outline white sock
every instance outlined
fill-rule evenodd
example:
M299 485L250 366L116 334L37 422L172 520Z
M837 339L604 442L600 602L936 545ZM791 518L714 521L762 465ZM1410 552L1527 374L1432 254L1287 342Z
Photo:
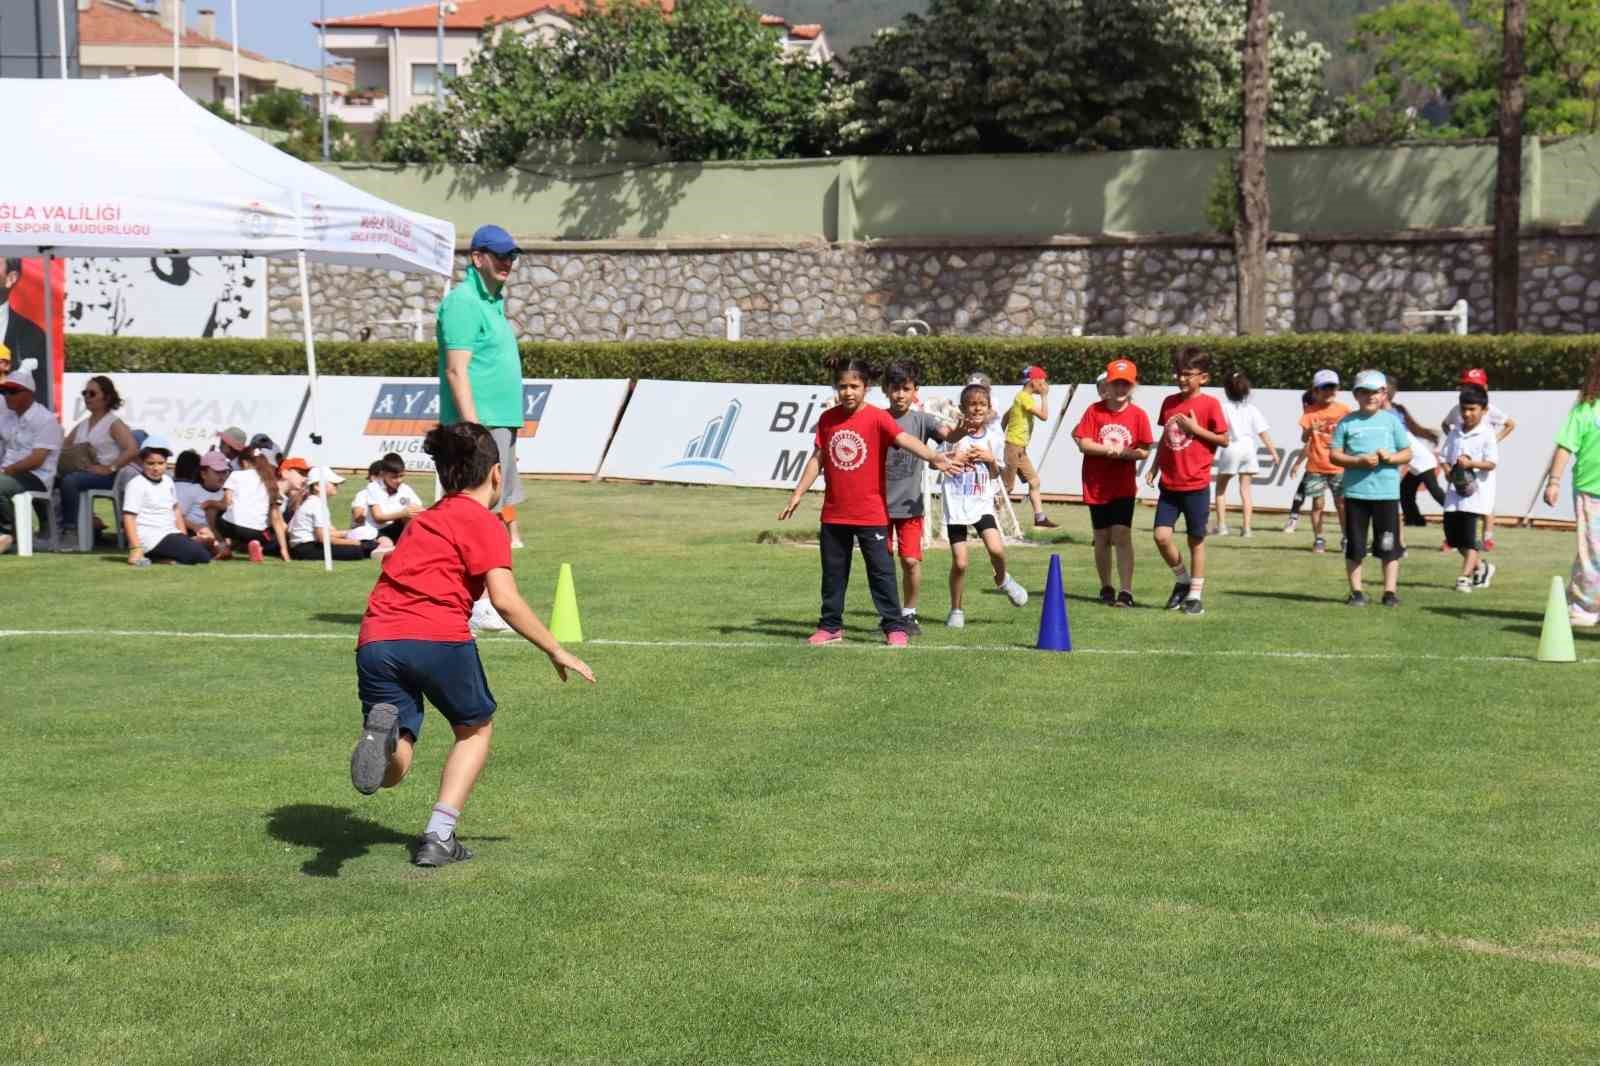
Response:
M1172 572L1175 578L1178 583L1190 583L1191 579L1186 567L1180 563L1179 565L1171 567Z
M902 607L901 612L902 617L908 617L913 616L917 613L914 607Z
M448 839L454 832L455 827L460 815L460 811L439 802L432 809L431 816L425 830L425 834L431 834L442 840Z
M1199 599L1202 595L1205 578L1192 578L1190 585L1190 598Z

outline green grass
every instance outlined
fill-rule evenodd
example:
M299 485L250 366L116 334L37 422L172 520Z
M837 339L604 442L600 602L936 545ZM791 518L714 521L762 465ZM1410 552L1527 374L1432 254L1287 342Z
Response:
M782 503L777 492L546 483L532 485L517 573L535 609L547 611L560 562L573 563L596 687L560 686L542 656L514 638L481 642L500 710L494 754L460 827L474 861L428 874L406 864L406 846L425 820L446 746L442 719L429 719L410 781L362 800L345 776L358 717L351 650L374 570L369 564L130 569L113 556L0 558L8 628L96 635L0 635L0 973L0 1063L790 1062L1535 1063L1600 1059L1596 637L1579 633L1579 665L1532 663L1548 580L1569 566L1571 533L1501 532L1495 588L1460 597L1434 528L1414 536L1398 611L1344 608L1341 560L1308 553L1309 535L1215 541L1204 618L1096 606L1083 511L1060 507L1075 654L1033 653L1038 601L1019 612L993 593L969 594L967 630L943 629L945 554L932 553L923 607L928 633L905 653L880 647L858 568L842 650L801 647L816 618L816 549L756 542ZM1138 594L1157 603L1171 585L1141 528ZM1014 549L1013 569L1038 596L1049 550ZM323 640L114 635L110 632L319 635ZM645 646L604 641L738 643L747 647Z

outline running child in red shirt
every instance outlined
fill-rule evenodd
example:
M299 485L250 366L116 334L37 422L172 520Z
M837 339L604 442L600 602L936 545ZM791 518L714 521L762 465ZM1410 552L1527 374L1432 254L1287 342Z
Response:
M853 544L858 544L866 564L870 591L887 645L907 645L906 623L901 613L893 561L889 548L890 523L885 498L889 448L900 447L945 473L960 466L901 429L889 412L864 402L877 370L863 360L841 358L830 363L837 403L820 417L815 434L814 451L778 520L789 520L819 475L826 475L821 519L822 607L817 630L807 640L811 645L841 644L843 611Z
M1106 606L1135 607L1131 589L1134 568L1132 526L1137 496L1137 465L1145 460L1154 441L1148 416L1130 400L1138 380L1135 363L1119 358L1106 366L1100 401L1087 408L1072 435L1083 455L1082 482L1083 501L1090 506L1095 566L1101 582L1100 599ZM1120 591L1110 583L1113 546L1115 550Z
M1163 433L1157 448L1157 463L1146 476L1146 484L1153 484L1159 469L1161 483L1155 519L1154 538L1158 550L1174 574L1175 584L1165 607L1191 615L1203 615L1205 556L1204 546L1211 500L1212 465L1215 452L1229 443L1229 428L1219 400L1200 391L1209 381L1210 357L1198 347L1186 346L1175 357L1175 371L1179 392L1163 401L1158 417ZM1184 516L1191 561L1189 568L1184 568L1181 551L1174 542L1174 529L1178 515Z
M571 670L593 684L591 668L560 646L518 593L505 526L488 505L500 497L502 474L497 446L489 431L476 423L462 422L433 428L424 439L424 451L433 458L445 496L413 519L384 564L361 624L357 653L357 677L364 718L363 733L351 756L351 782L363 795L398 785L407 775L423 722L423 697L449 721L455 740L445 762L436 806L412 856L416 866L435 867L472 858L455 836L456 823L488 756L496 701L489 689L468 621L474 604L484 592L511 628L546 653L562 681Z

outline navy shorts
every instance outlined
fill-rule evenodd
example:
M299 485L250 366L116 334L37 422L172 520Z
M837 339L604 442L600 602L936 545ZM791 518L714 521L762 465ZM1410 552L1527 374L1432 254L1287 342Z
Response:
M1166 527L1175 529L1177 517L1181 514L1185 520L1186 533L1192 540L1203 540L1206 535L1211 502L1210 487L1184 492L1174 491L1162 488L1159 492L1154 523L1155 528Z
M475 642L443 642L419 640L389 640L362 644L356 652L358 687L364 717L374 704L391 703L399 709L399 727L417 739L423 723L423 697L453 725L468 726L482 725L492 719L497 706L486 680Z

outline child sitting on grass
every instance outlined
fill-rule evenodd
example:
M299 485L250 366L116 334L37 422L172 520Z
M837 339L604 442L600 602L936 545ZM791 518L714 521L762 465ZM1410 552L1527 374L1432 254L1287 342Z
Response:
M397 542L407 523L424 509L423 502L415 490L405 483L406 466L402 457L392 452L385 455L379 462L379 481L362 490L366 500L352 504L353 517L367 532L355 539L372 539L381 535Z
M291 558L307 561L324 561L322 531L327 528L332 559L341 561L360 560L368 557L381 558L393 550L393 541L383 536L365 540L352 539L346 532L332 527L328 506L322 494L322 487L327 486L330 496L345 479L323 465L310 469L306 479L306 494L287 527Z
M123 494L122 518L129 549L128 564L137 567L146 567L157 561L187 565L208 564L213 555L205 545L185 534L172 479L165 473L171 448L161 438L150 438L142 445L138 458L141 475L128 482Z
M1131 360L1119 359L1110 362L1098 382L1101 400L1087 408L1072 435L1083 455L1082 498L1089 507L1093 536L1094 561L1101 584L1100 599L1106 606L1135 607L1131 590L1134 566L1132 526L1137 497L1137 466L1147 458L1154 439L1147 415L1130 401L1137 381L1137 368ZM1120 589L1111 585L1111 566L1114 548Z
M1402 548L1399 504L1400 474L1411 458L1409 434L1399 416L1383 407L1388 382L1381 372L1369 368L1358 373L1353 390L1359 409L1341 419L1333 430L1329 446L1330 461L1344 470L1343 482L1346 568L1350 591L1346 603L1351 606L1367 606L1368 600L1363 590L1362 563L1369 551L1369 530L1371 535L1371 553L1382 561L1384 590L1381 603L1386 607L1398 607L1397 584Z
M1449 471L1444 507L1444 526L1447 543L1462 555L1462 570L1456 581L1456 592L1467 593L1490 586L1496 569L1494 564L1480 558L1482 543L1479 533L1482 518L1492 514L1495 500L1495 470L1498 463L1498 437L1487 416L1488 398L1484 389L1469 384L1460 391L1457 420L1453 423L1443 446L1441 458Z
M995 517L993 483L999 472L998 452L1004 449L1005 439L989 421L989 390L980 385L967 385L961 395L961 437L944 445L943 451L955 460L955 469L943 475L940 482L942 505L952 557L949 581L950 609L946 624L953 629L965 626L963 599L968 560L968 527L976 531L984 544L993 569L995 586L1018 608L1028 603L1027 591L1008 574L1004 543Z

